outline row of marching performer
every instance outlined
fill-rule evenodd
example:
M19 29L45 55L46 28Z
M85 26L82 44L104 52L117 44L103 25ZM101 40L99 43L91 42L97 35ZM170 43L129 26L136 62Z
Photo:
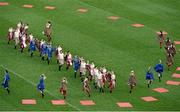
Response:
M47 36L48 38L48 43L43 40L39 40L32 35L32 33L28 33L28 28L29 28L28 24L25 24L21 22L19 22L15 28L10 27L8 31L8 43L9 45L10 41L14 40L15 42L15 47L13 48L17 49L18 45L20 46L21 52L22 53L24 49L28 46L29 46L28 50L30 53L31 57L33 57L34 51L35 53L36 49L38 49L40 53L40 55L42 58L43 61L46 56L47 58L48 63L49 65L52 55L53 51L55 51L55 48L53 48L50 41L51 41L51 22L48 21L45 26L45 28L43 32L43 34Z
M74 70L74 75L75 79L77 77L77 73L79 73L79 77L80 77L83 84L84 89L83 90L87 92L90 97L90 88L88 82L91 81L91 82L93 81L94 86L97 90L98 87L100 92L104 92L104 90L106 83L107 83L109 90L110 88L110 94L115 86L115 75L113 71L109 72L107 70L105 67L101 67L99 68L96 66L95 66L94 62L90 63L88 62L90 61L85 61L85 59L76 55L73 57L71 53L68 51L67 53L63 53L61 46L58 46L56 50L56 57L58 65L59 65L58 70L61 71L62 67L65 65L64 60L66 63L66 70L68 70L72 65Z
M21 51L22 53L24 49L27 45L28 44L32 41L33 38L31 37L33 37L32 34L28 34L29 25L26 23L22 23L21 21L15 26L17 27L12 28L14 27L10 27L8 31L8 43L9 45L10 41L14 40L15 42L15 48L14 46L15 50L19 44L20 46ZM48 21L45 26L43 33L48 39L49 44L52 38L51 27L52 26L50 21Z
M25 24L21 22L19 22L15 28L10 27L8 33L8 45L12 39L13 40L15 41L15 45L14 48L16 49L19 43L21 50L22 53L23 51L23 49L27 46L26 42L27 44L26 38L27 40L28 32L28 28L29 28L28 24Z
M99 88L100 93L101 92L104 92L105 85L109 85L107 87L109 88L110 92L110 94L115 86L115 75L113 71L109 72L106 71L108 70L104 67L97 68L92 61L91 65L88 61L86 63L83 57L78 57L77 55L73 57L70 51L66 52L63 52L63 50L60 45L57 48L52 46L51 42L47 42L43 40L40 40L34 37L31 33L28 36L28 27L24 28L24 24L21 22L17 24L17 31L10 28L8 34L8 43L13 39L15 40L15 49L19 43L20 44L21 52L23 52L23 49L27 46L29 46L28 51L30 52L30 56L33 57L34 53L34 52L38 50L42 60L47 60L47 63L50 64L51 59L53 55L53 52L55 52L55 56L57 57L57 62L59 66L58 68L59 70L60 71L65 63L66 61L66 70L68 70L72 65L74 69L74 75L75 79L78 71L79 72L81 79L83 83L83 90L87 92L89 97L90 95L90 90L89 81L93 81L94 85L95 88ZM22 43L20 43L16 42L18 39L22 38L21 35L25 35ZM21 44L23 44L23 47L21 47ZM22 29L26 29L27 30L22 30ZM19 30L21 29L22 31Z
M154 66L154 70L157 74L157 76L159 80L159 82L161 82L163 74L164 68L164 67L161 60L159 60L159 63L158 63ZM151 66L150 66L146 72L145 74L145 78L147 81L147 85L149 89L150 87L150 86L154 80L153 70ZM128 84L130 87L130 91L128 92L132 93L133 88L137 85L136 78L136 76L134 70L132 70L130 74L130 75L129 79Z
M173 59L176 53L176 48L174 44L170 39L171 38L166 38L167 34L165 31L159 31L158 33L157 31L157 35L159 42L160 47L161 49L164 43L165 45L164 44L165 48L164 46L166 53L166 58L167 60L166 63L169 71L172 66L174 62L174 59Z

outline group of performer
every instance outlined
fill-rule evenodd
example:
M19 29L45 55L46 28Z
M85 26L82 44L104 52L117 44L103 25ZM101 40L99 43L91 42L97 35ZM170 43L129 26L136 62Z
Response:
M132 70L130 74L130 75L129 79L128 84L130 87L130 91L128 92L132 93L133 88L135 87L137 83L136 78L136 76L134 70ZM145 77L145 78L147 81L148 88L150 88L150 86L152 83L154 79L153 70L151 66L150 66L146 72ZM164 67L161 61L162 60L159 60L159 64L158 62L154 67L154 71L156 72L159 79L159 82L161 82L162 74L164 70Z
M60 45L56 47L53 47L51 42L52 38L51 34L51 28L52 26L50 21L48 21L45 26L43 33L48 39L47 42L42 39L40 40L36 38L34 38L33 34L28 32L29 25L21 22L19 22L15 28L9 28L8 35L8 44L10 44L10 41L13 40L15 41L15 47L13 48L17 49L17 46L20 45L21 52L23 52L25 47L29 46L28 51L30 52L30 56L33 57L35 51L39 51L39 54L41 58L42 61L47 60L48 66L50 63L54 52L57 62L58 66L58 70L61 71L66 65L65 69L68 71L70 67L73 67L74 71L74 78L77 78L77 74L79 74L80 79L81 79L83 90L87 93L90 98L91 94L90 82L94 82L93 83L95 89L99 89L99 92L105 93L105 88L109 88L109 92L112 93L113 89L115 88L116 82L116 76L114 72L115 71L108 71L105 66L101 67L97 67L93 62L86 61L83 57L80 57L76 55L73 56L70 51L64 52L62 47ZM158 32L158 37L160 41L160 48L162 48L163 43L165 42L166 47L165 47L167 55L167 61L168 69L173 63L173 59L172 59L176 53L175 47L173 43L171 42L169 38L165 40L165 36L161 30L159 34ZM130 92L131 94L134 87L135 87L137 83L136 78L135 72L136 71L132 70L129 77L128 84L130 88ZM40 92L42 96L43 99L44 97L45 82L46 76L43 74L40 75L40 80L37 86L37 88ZM68 82L66 77L63 77L61 81L60 92L64 97L64 99L66 99L67 93L67 84ZM155 65L154 69L157 73L159 80L160 83L162 79L162 74L164 70L163 64L162 63L159 59L159 63ZM153 70L152 67L149 67L146 73L146 77L148 88L150 87L154 78L152 70ZM10 93L8 83L10 79L9 73L6 69L3 85L6 90Z
M159 81L160 82L161 82L163 74L164 68L164 67L161 60L159 60L159 63L155 65L154 70L157 74ZM153 70L151 66L150 66L147 71L146 73L146 77L148 88L150 88L150 86L152 83L154 79Z
M159 42L160 48L164 47L163 46L164 43L165 45L164 44L165 48L164 46L166 53L166 58L167 60L166 63L169 71L172 66L174 62L174 59L173 59L176 53L176 48L174 44L170 39L170 38L167 37L167 33L164 31L159 31L158 33L157 31L157 35Z
M39 51L39 54L42 60L47 60L48 65L50 64L53 53L54 53L57 60L58 68L60 72L63 68L64 65L67 71L72 66L74 70L74 76L76 79L78 72L83 86L83 90L87 93L90 98L91 94L91 89L89 83L89 81L93 81L93 84L96 89L99 89L100 93L106 91L104 90L106 86L104 85L107 85L107 89L108 87L111 94L114 88L115 88L115 84L116 80L115 75L113 71L109 71L104 67L99 67L95 66L94 62L90 63L83 58L76 55L73 57L70 51L64 52L61 46L60 45L57 47L53 47L51 41L51 25L52 27L51 22L48 21L45 26L43 33L48 38L48 42L47 42L42 39L40 40L36 38L35 39L31 32L29 34L28 29L29 27L25 24L21 22L17 24L16 28L9 28L8 35L8 44L9 44L11 40L15 40L15 50L17 47L19 43L21 51L21 52L28 46L29 46L28 51L30 52L30 56L33 57L35 51ZM44 97L44 75L41 75L40 82L37 88L41 91L42 97ZM66 97L66 89L67 79L65 78L64 77L62 82L61 82L63 86L61 87L60 91L64 96L65 99Z
M8 33L8 43L9 45L10 41L14 39L15 40L15 44L14 48L16 49L19 43L21 50L22 53L24 49L27 45L26 43L26 39L28 34L28 28L29 28L28 24L27 24L20 22L19 22L16 27L16 28L13 29L12 27L9 28Z
M163 31L159 31L158 33L157 31L157 36L159 41L160 49L164 46L163 45L165 46L166 56L167 61L166 62L168 70L170 70L170 68L173 64L173 57L174 57L176 53L176 49L174 43L172 42L171 41L168 37L166 40L167 33ZM163 74L162 76L162 74L164 70L164 67L161 60L159 60L159 62L154 68L155 72L156 71L159 81L160 82L161 82ZM154 76L152 70L153 70L151 66L150 66L147 71L146 76L147 83L148 87L149 88L152 83L154 79Z

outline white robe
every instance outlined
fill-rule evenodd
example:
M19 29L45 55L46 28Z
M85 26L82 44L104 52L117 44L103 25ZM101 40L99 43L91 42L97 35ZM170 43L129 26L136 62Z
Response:
M60 53L59 51L58 55L58 59L60 64L63 65L64 63L64 53Z
M25 49L26 45L27 47L26 42L26 36L22 36L22 43Z
M98 87L102 87L102 73L100 72L98 72L97 76L98 82L98 84L97 82Z
M113 75L112 73L111 77L113 86L115 87L115 78L116 78L114 73Z
M80 65L80 71L82 74L83 75L87 74L86 73L86 64L83 60Z
M17 30L14 32L14 35L15 45L19 44L19 40L20 32L21 31Z
M90 72L91 76L94 76L94 68L95 66L93 62L90 66Z

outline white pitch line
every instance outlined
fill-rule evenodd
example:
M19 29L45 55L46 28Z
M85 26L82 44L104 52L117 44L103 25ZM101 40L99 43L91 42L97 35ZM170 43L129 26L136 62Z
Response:
M17 73L12 70L11 70L6 67L2 65L0 65L2 68L6 69L17 76L29 83L33 85L34 86L35 86L37 85L33 82L28 80L21 75ZM67 104L71 107L79 111L81 110L77 107L71 104L66 101ZM50 95L58 99L60 99L54 95L49 91L46 89L45 92L46 92Z

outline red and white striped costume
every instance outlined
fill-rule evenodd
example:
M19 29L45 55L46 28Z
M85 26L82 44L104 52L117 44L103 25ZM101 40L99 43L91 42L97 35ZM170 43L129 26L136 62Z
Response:
M72 63L72 56L69 52L67 55L67 65L70 65L71 67Z
M88 82L88 78L85 78L83 82L83 90L87 91L91 90L90 89Z
M66 95L67 93L67 81L64 77L63 80L61 82L60 92L62 95Z
M15 46L16 45L18 45L20 41L19 39L20 37L20 29L18 27L14 33Z
M94 63L91 63L90 66L90 75L93 76L94 76L94 67L95 67Z
M26 35L25 34L20 38L22 39L21 42L21 48L25 48L27 46L26 43Z
M97 78L98 79L97 84L99 88L103 87L102 75L101 71L98 71Z
M14 35L14 31L12 27L10 29L9 27L8 34L8 39L11 40L15 37L13 37Z
M82 74L83 75L87 74L86 73L86 62L83 60L81 60L80 67L80 71Z
M102 78L103 84L105 84L107 71L105 67L103 67L102 70Z
M116 77L114 73L115 72L111 72L111 79L113 88L115 88L116 81Z

